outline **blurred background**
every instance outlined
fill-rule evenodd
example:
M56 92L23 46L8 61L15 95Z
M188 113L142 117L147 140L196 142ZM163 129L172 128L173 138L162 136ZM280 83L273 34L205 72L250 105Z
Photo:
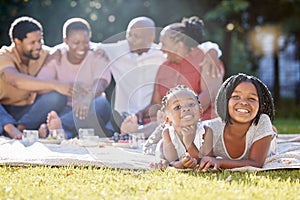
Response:
M0 0L0 45L10 45L8 34L9 27L15 18L25 15L35 18L42 23L44 30L44 41L49 46L53 46L62 42L62 26L67 19L73 17L81 17L87 20L91 25L93 34L92 41L97 42L111 41L111 36L124 32L128 23L132 18L143 15L153 18L157 27L161 28L171 23L179 21L184 17L196 15L203 19L206 27L206 39L218 43L223 52L222 59L225 64L226 70L225 78L237 72L242 72L258 76L269 88L273 95L276 107L276 115L282 118L300 118L300 55L299 51L300 33L300 0L212 0L84 0Z

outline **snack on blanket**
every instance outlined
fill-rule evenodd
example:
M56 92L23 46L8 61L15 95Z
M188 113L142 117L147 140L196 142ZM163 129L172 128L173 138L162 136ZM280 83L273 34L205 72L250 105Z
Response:
M133 137L128 134L129 133L121 134L117 132L115 132L111 139L115 142L118 143L128 143L132 138Z
M53 129L55 130L50 130L49 133L48 137L45 139L50 140L64 140L65 138L65 134L63 129Z
M113 141L112 146L118 147L131 148L136 148L138 147L136 142L133 140L133 136L129 135L128 133L122 134L115 132L111 139Z

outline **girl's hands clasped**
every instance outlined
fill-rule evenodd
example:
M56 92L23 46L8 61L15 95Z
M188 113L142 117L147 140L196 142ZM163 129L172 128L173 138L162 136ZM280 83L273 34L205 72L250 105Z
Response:
M219 164L218 159L214 158L216 157L204 156L201 160L199 166L197 170L199 172L204 172L208 171L209 168L213 168L211 169L215 170L219 169L220 165Z

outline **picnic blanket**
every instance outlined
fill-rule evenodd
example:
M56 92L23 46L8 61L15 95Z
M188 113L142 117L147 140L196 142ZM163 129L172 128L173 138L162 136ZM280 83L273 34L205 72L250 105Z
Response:
M107 167L125 169L149 169L149 163L157 161L156 157L151 155L143 155L141 149L137 148L127 148L115 147L111 145L105 145L101 142L95 143L95 141L91 142L87 141L83 142L77 139L68 140L64 141L60 144L49 144L40 142L36 142L29 146L23 145L21 141L17 140L10 140L6 138L0 137L0 165L10 165L14 166L35 165L60 166L86 166Z
M47 144L39 142L36 142L29 146L23 145L21 141L17 140L11 140L4 137L0 137L0 165L23 166L35 165L52 166L84 166L107 167L123 169L150 169L148 165L152 162L157 162L159 159L152 155L145 155L140 148L127 148L117 147L110 145L106 145L102 143L90 145L86 144L84 145L77 139L63 141L61 144ZM300 169L300 134L280 135L278 139L278 153L271 157L267 158L266 162L263 168L246 167L231 169L233 171L259 171L279 169Z
M274 155L267 158L263 167L261 168L257 168L249 166L238 168L231 169L231 171L264 171L268 170L285 169L300 169L300 134L279 134L277 142L278 152Z

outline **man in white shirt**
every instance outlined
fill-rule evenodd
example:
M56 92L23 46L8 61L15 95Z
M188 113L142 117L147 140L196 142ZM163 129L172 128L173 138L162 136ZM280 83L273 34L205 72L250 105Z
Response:
M157 44L154 43L155 37L155 25L152 19L145 17L136 17L129 24L126 33L126 39L115 43L103 44L104 43L97 44L97 48L103 49L109 58L110 62L110 71L116 83L114 94L115 100L112 104L114 105L114 109L120 113L125 113L134 114L136 113L150 103L153 91L153 87L157 71L160 65L165 59Z
M110 61L109 69L116 83L116 85L113 94L115 101L111 103L117 112L124 116L124 114L133 115L147 106L151 100L154 88L155 77L159 67L165 60L164 56L158 45L154 43L155 39L155 24L153 20L143 16L132 19L128 25L126 32L126 39L115 43L111 43L107 44L103 43L94 44L96 51L100 49L104 50ZM221 53L217 45L213 45L207 48L212 48L216 49L220 56ZM113 115L119 127L122 119L116 119L117 115Z

